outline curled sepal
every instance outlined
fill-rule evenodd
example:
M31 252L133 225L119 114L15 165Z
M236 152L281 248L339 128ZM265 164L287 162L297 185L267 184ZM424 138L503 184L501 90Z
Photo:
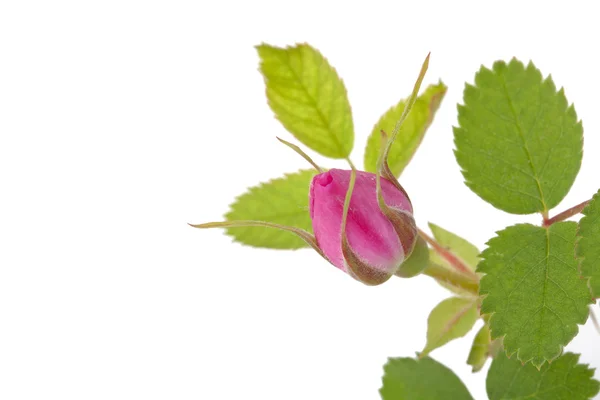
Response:
M346 231L347 221L350 203L356 179L356 170L352 169L348 188L345 199L342 217L342 223L341 232L342 236L341 241L342 254L346 265L346 270L351 276L365 284L370 285L378 285L384 283L392 276L395 271L387 271L383 269L378 269L371 265L361 259L352 248L349 243Z
M279 141L293 150L302 157L316 169L319 173L323 173L324 172L321 167L320 167L313 161L311 157L306 154L300 147L294 144L282 139L278 137L276 137L278 141Z
M403 249L405 258L410 256L416 243L418 235L418 230L412 214L405 211L399 208L390 207L386 204L382 193L381 182L381 171L387 171L386 175L392 177L389 179L385 178L397 188L405 196L412 208L412 204L408 195L389 169L387 162L386 147L382 145L381 152L381 156L379 157L376 176L376 194L379 207L381 211L391 223L399 239ZM407 109L414 104L414 91L407 103ZM387 134L382 130L382 143L386 142ZM416 82L415 89L417 93L419 89L420 81ZM392 140L388 140L388 145ZM428 63L428 57L425 62Z
M349 244L345 232L342 237L342 253L347 267L347 271L350 275L364 284L373 286L381 284L387 281L393 274L386 271L376 269L361 260L358 256L352 249Z
M381 177L378 171L376 175L376 194L380 210L388 219L391 223L399 239L404 252L405 259L410 256L415 246L418 235L418 230L414 219L412 215L406 211L395 207L391 207L386 204L381 189ZM402 187L398 184L400 188ZM403 189L401 190L405 193Z
M389 167L388 161L389 153L399 131L407 116L414 105L416 100L423 80L429 64L430 54L429 53L423 63L418 77L411 94L407 100L402 114L395 126L390 137L387 142L382 140L382 143L385 143L377 163L377 170L379 174L396 186L396 188L406 194L406 193Z
M214 222L199 224L188 224L193 227L201 229L216 228L248 227L268 227L287 231L295 234L302 239L318 253L322 257L328 261L329 261L322 251L319 247L315 238L312 234L302 229L263 221L241 220L243 221L232 221Z

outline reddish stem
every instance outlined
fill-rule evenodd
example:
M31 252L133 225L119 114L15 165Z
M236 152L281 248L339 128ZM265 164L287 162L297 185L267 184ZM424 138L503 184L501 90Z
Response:
M579 213L589 204L590 200L587 200L569 209L562 212L551 218L544 218L543 223L543 227L548 227L556 222L563 221Z
M479 281L479 276L476 274L469 268L457 257L450 251L442 246L436 241L420 229L418 229L419 235L442 257L451 265L461 273L468 276L475 281Z

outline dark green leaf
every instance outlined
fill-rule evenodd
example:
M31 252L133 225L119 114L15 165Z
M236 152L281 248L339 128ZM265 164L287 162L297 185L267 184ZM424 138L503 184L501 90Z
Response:
M504 337L504 348L509 355L518 351L518 360L525 362L530 360L539 368L546 360L550 361L559 356L564 346L571 341L578 331L578 324L583 324L587 319L591 297L585 281L580 279L574 254L574 247L577 224L573 222L558 222L546 228L525 224L516 225L499 232L498 236L488 241L488 248L483 252L478 271L486 274L480 282L480 294L484 297L481 309L482 314L491 314L490 323L492 338Z
M383 385L380 391L383 400L469 400L473 399L465 386L451 370L431 358L425 358L418 360L410 358L390 358L384 368Z
M569 191L580 168L583 148L583 130L573 107L569 105L562 89L558 92L550 76L544 80L538 69L531 63L526 66L514 58L509 64L499 61L494 64L492 70L482 67L475 77L475 86L467 85L464 92L464 106L459 106L459 127L455 127L456 158L461 167L467 185L483 199L500 209L515 214L545 213L557 205Z
M499 354L492 362L486 381L486 389L490 400L519 400L526 399L549 400L584 400L593 398L599 391L599 382L593 379L594 370L583 364L578 364L579 355L566 353L549 364L545 364L539 371L531 364L523 364L514 357L510 359L503 354Z
M588 283L594 298L600 297L600 191L598 191L589 204L583 211L584 216L579 223L578 240L576 248L576 252L580 262L580 269L581 275L588 279Z

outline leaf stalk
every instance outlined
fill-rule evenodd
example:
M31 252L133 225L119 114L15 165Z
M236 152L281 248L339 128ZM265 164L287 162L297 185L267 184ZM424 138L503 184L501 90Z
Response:
M562 212L551 218L544 217L542 227L548 227L557 222L563 221L583 211L588 204L589 204L591 200L587 200L583 202Z

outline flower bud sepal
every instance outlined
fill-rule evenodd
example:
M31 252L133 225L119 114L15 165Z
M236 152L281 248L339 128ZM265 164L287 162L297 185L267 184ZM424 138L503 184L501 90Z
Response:
M395 275L404 278L410 278L418 275L422 273L429 263L429 249L426 242L419 236L418 237L416 243L412 252L408 258L401 264Z

